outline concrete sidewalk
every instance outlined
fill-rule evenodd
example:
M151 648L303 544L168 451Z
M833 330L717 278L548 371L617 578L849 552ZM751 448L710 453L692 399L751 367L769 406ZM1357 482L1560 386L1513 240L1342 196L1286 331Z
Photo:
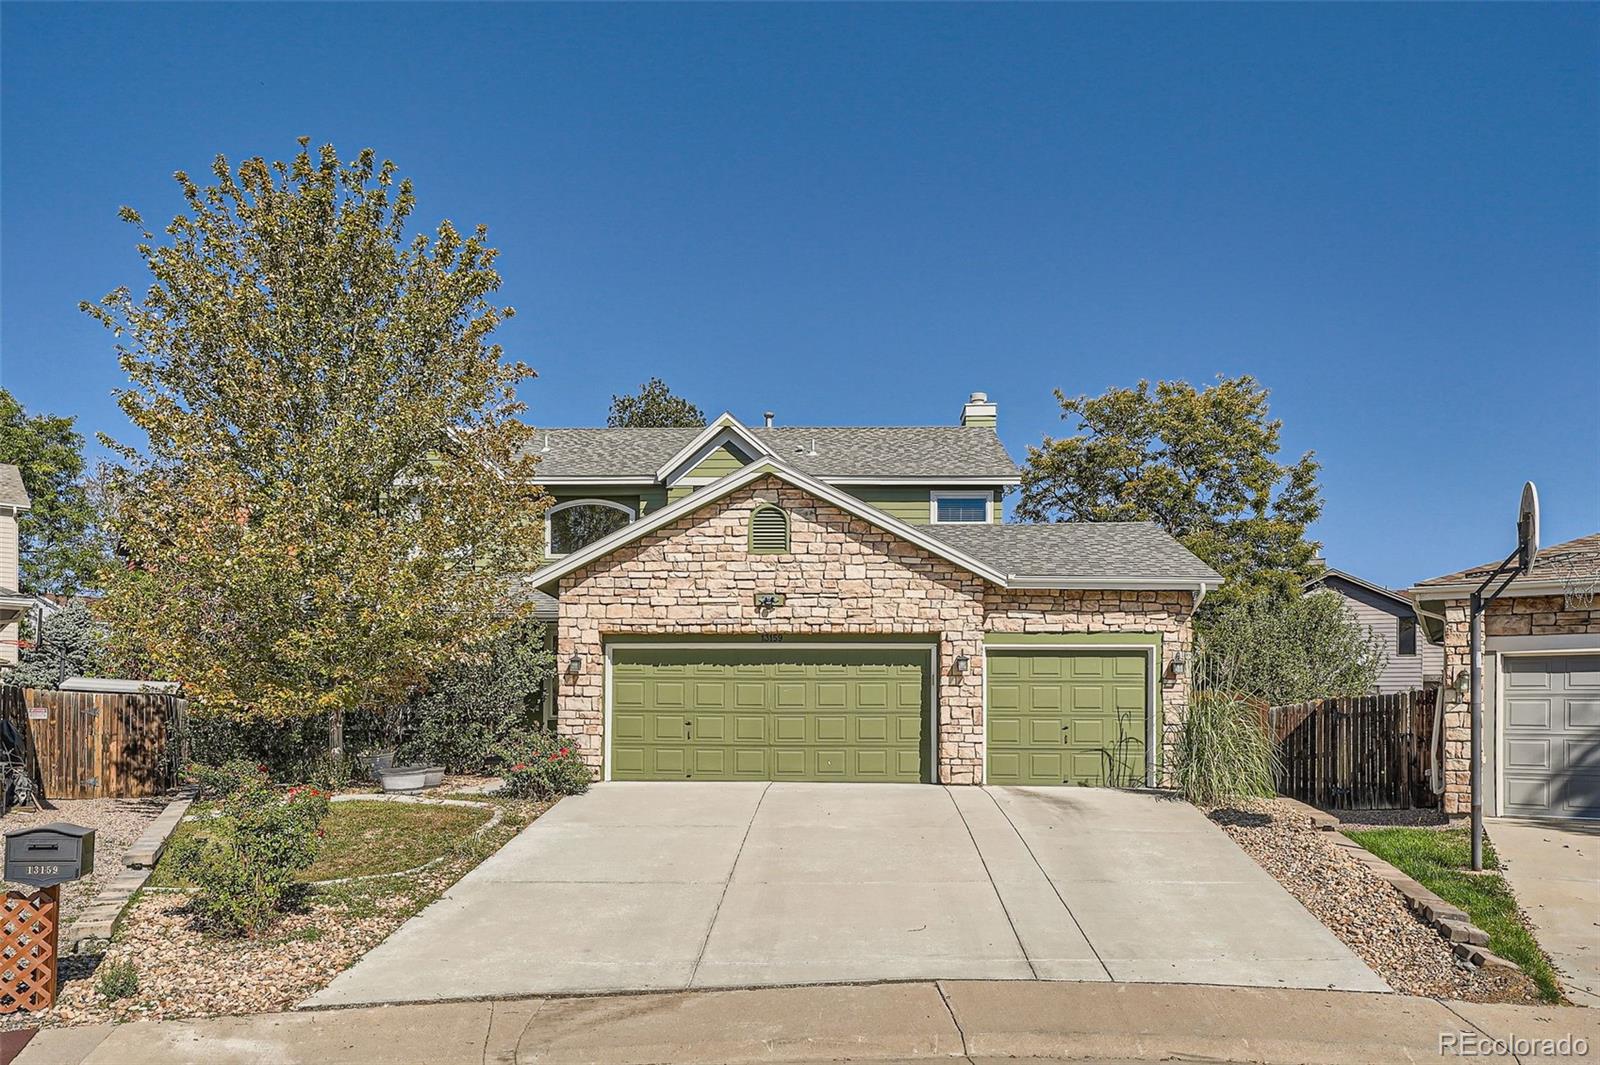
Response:
M422 1004L45 1031L22 1052L15 1065L167 1065L171 1063L309 1065L511 1065L738 1065L749 1062L778 1063L1046 1060L1330 1063L1435 1062L1461 1053L1441 1050L1441 1041L1583 1038L1591 1051L1600 1045L1600 1012L1573 1008L1470 1005L1385 994L1161 984L991 981L778 988ZM1536 1053L1523 1053L1521 1062L1544 1060ZM1502 1055L1477 1053L1491 1060L1512 1060Z
M1506 878L1533 923L1539 943L1551 957L1569 999L1579 1006L1600 1007L1600 822L1555 823L1493 819L1487 829Z

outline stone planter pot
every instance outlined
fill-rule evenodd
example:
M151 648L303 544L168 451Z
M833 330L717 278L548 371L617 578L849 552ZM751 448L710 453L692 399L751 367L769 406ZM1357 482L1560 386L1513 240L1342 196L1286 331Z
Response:
M426 786L427 768L419 766L401 766L383 770L379 775L385 792L409 794L419 792Z
M443 767L434 766L425 768L425 787L430 788L436 787L441 785L444 779L445 771Z
M379 780L383 771L392 768L396 750L392 749L366 752L358 757L358 767L366 775L368 779Z

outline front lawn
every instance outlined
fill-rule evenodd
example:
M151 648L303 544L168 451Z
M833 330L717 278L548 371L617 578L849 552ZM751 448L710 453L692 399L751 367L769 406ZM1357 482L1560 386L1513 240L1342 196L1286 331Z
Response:
M452 848L487 822L492 812L481 806L473 807L360 800L333 803L323 824L325 832L315 863L299 877L306 882L395 873L416 867L450 853ZM147 884L153 888L183 888L187 886L172 870L173 862L161 860ZM205 834L207 808L199 807L198 816L181 824L169 843L169 851L183 838Z
M1549 961L1521 916L1514 893L1498 872L1498 862L1491 845L1485 840L1483 873L1470 872L1470 835L1467 829L1440 830L1396 827L1345 832L1350 838L1397 867L1449 903L1466 912L1472 922L1490 936L1490 951L1519 965L1537 986L1541 998L1554 1004L1562 1001L1561 988Z

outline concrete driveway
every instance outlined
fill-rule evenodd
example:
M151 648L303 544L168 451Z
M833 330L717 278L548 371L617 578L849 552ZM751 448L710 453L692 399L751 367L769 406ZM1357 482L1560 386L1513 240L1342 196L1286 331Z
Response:
M1542 822L1494 819L1487 828L1504 873L1535 928L1538 941L1552 959L1568 997L1577 1005L1600 1007L1600 822Z
M1097 980L1385 990L1386 985L1196 809L1149 794L1078 788L948 788L924 785L609 783L562 802L309 1001L312 1006L489 996L936 979Z

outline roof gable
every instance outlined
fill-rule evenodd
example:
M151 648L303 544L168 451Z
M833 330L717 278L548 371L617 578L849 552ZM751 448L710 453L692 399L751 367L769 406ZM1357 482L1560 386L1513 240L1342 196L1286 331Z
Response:
M19 466L8 464L0 464L0 505L20 509L31 509L31 501L24 485Z
M656 480L669 485L689 474L710 456L722 450L730 450L736 458L743 455L745 463L769 454L768 449L751 435L750 431L729 413L724 412L663 463L655 473Z

